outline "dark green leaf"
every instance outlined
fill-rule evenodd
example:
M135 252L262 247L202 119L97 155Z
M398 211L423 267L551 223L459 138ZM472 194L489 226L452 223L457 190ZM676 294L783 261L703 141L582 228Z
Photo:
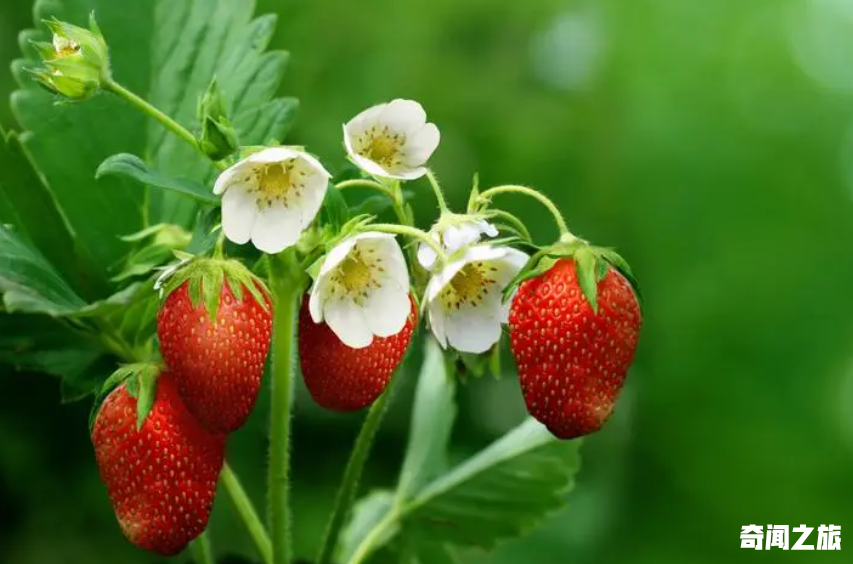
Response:
M332 226L335 232L339 231L349 220L350 216L346 202L341 191L332 184L330 182L322 206L323 216L326 222Z
M134 155L124 153L113 155L105 160L98 168L96 174L96 178L112 175L117 175L131 178L145 185L180 194L205 204L214 205L219 204L219 198L213 195L212 191L200 184L186 179L170 177L155 170L150 169L140 158Z
M0 292L3 292L3 302L8 312L42 313L54 316L68 315L77 311L87 304L77 295L40 253L25 242L15 233L0 225Z

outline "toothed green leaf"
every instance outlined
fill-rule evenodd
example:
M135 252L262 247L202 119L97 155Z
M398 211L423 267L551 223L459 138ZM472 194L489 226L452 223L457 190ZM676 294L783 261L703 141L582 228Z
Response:
M598 312L597 295L596 266L597 260L595 255L591 249L586 247L578 250L574 255L578 280L579 284L584 295L590 304L594 312Z

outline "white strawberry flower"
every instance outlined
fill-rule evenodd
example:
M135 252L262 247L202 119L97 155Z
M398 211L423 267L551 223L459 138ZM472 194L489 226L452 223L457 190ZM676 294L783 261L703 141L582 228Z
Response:
M432 277L427 287L425 299L431 330L443 348L451 347L461 352L481 353L486 351L500 339L502 324L508 322L509 302L503 304L502 292L528 260L528 255L513 248L478 245L466 249L460 257L448 263Z
M353 162L366 173L380 177L409 180L419 178L427 172L425 164L439 144L440 134L435 124L426 122L426 113L420 104L412 100L396 99L388 103L374 106L360 113L344 125L344 139L348 155Z
M337 245L328 253L312 286L309 301L309 310L314 323L325 322L343 343L352 348L364 348L371 344L374 337L389 337L397 334L404 328L410 312L409 283L408 271L402 251L393 234L366 232L349 237Z
M452 255L462 248L479 242L483 235L495 238L498 234L498 230L486 220L474 218L464 218L445 225L440 220L430 231L431 237L443 247L448 255ZM418 262L425 268L429 270L435 265L437 255L434 249L425 243L421 243L417 254Z
M280 252L296 243L303 231L311 224L321 207L327 188L330 175L316 158L302 151L286 147L270 147L255 153L233 165L220 174L214 186L214 194L222 194L222 229L227 238L237 244L244 244L250 240L261 251L272 254Z

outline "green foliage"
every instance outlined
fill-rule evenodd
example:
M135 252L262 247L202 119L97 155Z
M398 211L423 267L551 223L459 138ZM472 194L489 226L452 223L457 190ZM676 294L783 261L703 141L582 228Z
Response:
M105 176L115 175L132 179L142 184L155 188L173 192L182 196L190 198L204 204L212 205L218 203L219 199L213 195L211 189L198 182L186 179L172 177L152 169L141 159L134 155L124 153L113 155L102 162L96 171L95 178L99 179Z
M574 483L573 478L579 467L578 447L581 441L563 442L556 440L539 422L529 419L484 450L451 470L444 471L449 438L456 411L454 403L455 385L446 372L442 353L436 342L429 338L423 368L419 379L408 449L396 492L374 492L358 504L342 538L340 552L343 562L361 562L374 551L394 540L422 562L432 562L431 558L443 557L445 561L453 561L452 546L491 548L500 540L516 537L565 505L566 495Z

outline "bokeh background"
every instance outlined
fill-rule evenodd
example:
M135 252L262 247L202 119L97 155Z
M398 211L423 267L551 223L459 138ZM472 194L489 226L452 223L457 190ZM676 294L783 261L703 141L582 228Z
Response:
M845 0L530 0L368 0L260 0L257 13L280 13L274 47L290 49L292 58L282 91L303 101L297 126L289 140L304 144L335 166L343 163L340 124L365 107L400 96L420 100L443 133L434 164L454 206L462 207L475 171L483 184L526 183L545 191L563 207L575 232L601 244L617 246L634 266L647 300L645 324L635 365L613 421L584 445L584 467L567 509L528 536L489 552L467 552L465 562L504 564L787 562L843 562L845 552L755 552L739 549L740 527L749 524L841 524L843 539L853 520L853 252L853 4ZM57 381L45 375L16 373L0 365L0 560L3 564L154 563L123 540L98 477L86 429L88 402L60 406ZM294 470L296 553L312 556L360 418L321 413L303 393L297 405ZM464 457L520 421L524 406L513 374L502 379L469 381L463 386L461 415L454 437L455 455ZM406 437L411 388L396 396L368 467L363 490L394 484ZM229 457L259 506L264 492L266 397L248 425L231 441ZM18 54L17 31L32 24L30 1L0 0L0 65L4 70ZM251 547L228 502L219 502L213 517L214 542L220 550L251 555ZM543 242L555 234L547 215L527 201L508 201ZM14 129L7 96L15 88L9 71L0 71L0 124ZM425 184L415 200L418 221L428 227L436 211Z

